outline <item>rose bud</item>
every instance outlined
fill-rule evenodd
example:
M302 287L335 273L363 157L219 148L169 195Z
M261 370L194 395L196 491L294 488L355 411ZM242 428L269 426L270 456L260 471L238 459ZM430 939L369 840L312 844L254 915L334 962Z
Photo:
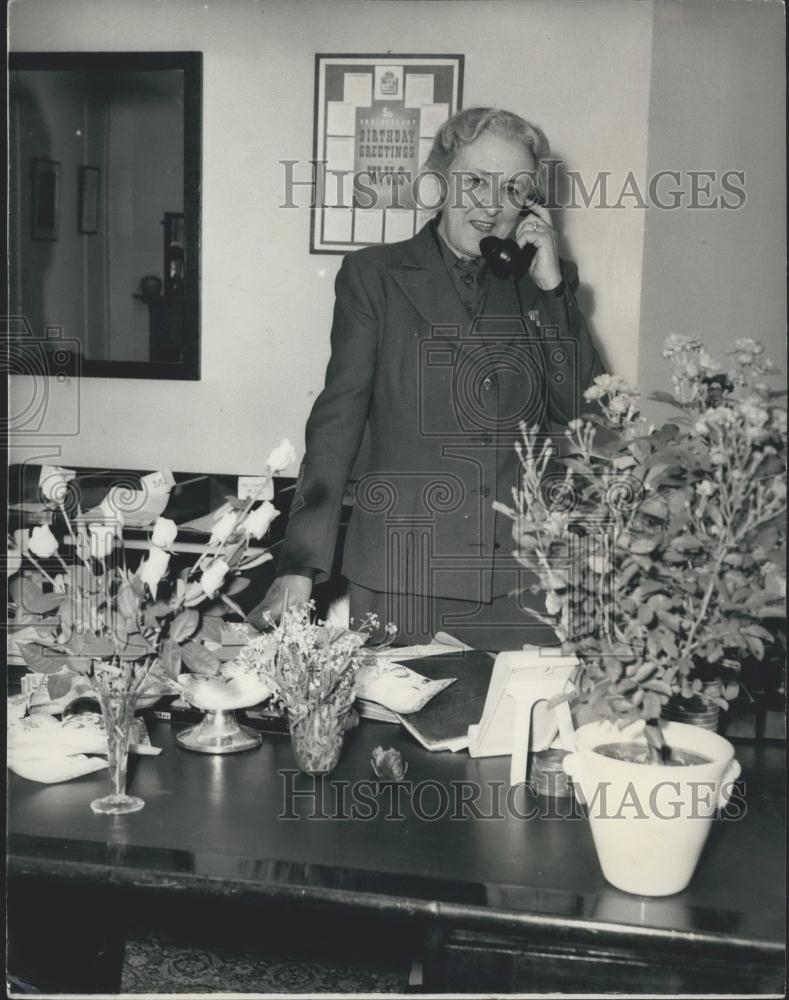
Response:
M42 525L33 528L31 534L28 545L31 552L36 556L40 558L51 558L58 550L58 542L48 525Z
M294 447L287 439L283 439L277 447L268 455L267 463L271 475L283 471L296 461L296 453Z
M137 572L138 578L149 586L152 594L155 598L158 585L167 571L170 559L170 554L154 546L150 552L148 558L142 563Z
M221 516L214 526L209 540L209 544L220 543L226 541L233 531L237 520L237 514L234 510L230 510Z
M204 592L210 597L214 597L217 592L221 587L229 570L228 564L223 559L217 559L204 572L199 582Z
M154 526L151 540L152 544L161 548L166 548L174 542L177 536L178 530L174 521L163 517L159 517Z
M246 535L251 536L259 540L265 535L274 519L279 516L279 512L270 501L264 501L260 506L248 514L241 526L241 529Z

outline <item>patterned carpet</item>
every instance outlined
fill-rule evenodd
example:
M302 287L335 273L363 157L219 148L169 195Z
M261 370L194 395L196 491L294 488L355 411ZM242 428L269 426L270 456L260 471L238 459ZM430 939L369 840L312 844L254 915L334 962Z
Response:
M408 971L389 968L334 965L320 962L275 958L262 958L253 954L238 954L192 947L161 937L128 940L122 982L122 993L332 993L404 993L407 987Z
M194 927L187 935L158 930L154 932L132 927L127 938L122 984L122 993L143 994L172 993L254 993L401 994L407 992L412 948L376 948L351 931L349 940L339 941L329 928L320 933L313 928L288 940L275 932L265 934L266 946L253 945L248 935L235 935L232 943L216 932L195 935Z

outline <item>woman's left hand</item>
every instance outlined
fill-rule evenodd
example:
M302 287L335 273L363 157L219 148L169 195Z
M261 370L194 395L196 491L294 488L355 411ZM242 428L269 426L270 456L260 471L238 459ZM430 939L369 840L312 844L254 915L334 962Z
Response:
M532 245L538 249L529 269L530 276L542 290L549 291L559 286L562 280L558 252L558 233L552 225L550 214L546 207L536 202L529 205L530 214L522 219L516 228L514 237L519 246Z

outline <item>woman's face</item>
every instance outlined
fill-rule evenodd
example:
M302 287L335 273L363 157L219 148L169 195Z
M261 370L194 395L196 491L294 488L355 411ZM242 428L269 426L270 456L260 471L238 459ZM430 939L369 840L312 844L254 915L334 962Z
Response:
M521 207L534 189L533 181L536 176L536 163L529 151L518 141L487 132L481 134L475 141L461 148L449 173L448 194L438 226L440 234L452 250L460 256L480 257L479 241L487 236L509 239L517 223Z

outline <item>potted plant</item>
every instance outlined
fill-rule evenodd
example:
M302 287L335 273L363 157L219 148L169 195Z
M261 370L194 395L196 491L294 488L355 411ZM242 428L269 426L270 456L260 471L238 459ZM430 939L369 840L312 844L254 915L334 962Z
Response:
M73 698L90 696L98 701L104 719L112 794L91 804L95 812L122 813L143 808L143 800L125 794L127 755L132 716L146 698L153 702L169 691L194 697L190 674L182 675L183 666L202 676L218 677L217 684L237 695L244 682L234 677L216 651L223 649L223 608L245 617L231 596L249 584L242 572L272 557L270 552L248 555L250 540L262 538L277 512L268 501L229 499L203 554L192 564L173 575L169 564L178 529L172 520L160 517L153 526L146 555L134 572L128 568L122 533L122 513L106 506L100 519L87 520L79 508L67 510L68 485L63 475L49 474L41 481L45 501L59 510L69 543L70 564L62 556L66 548L47 525L16 533L9 541L13 552L11 594L17 606L16 622L32 629L31 641L18 644L28 669L41 675L47 691L39 706L52 712L53 702L61 711ZM259 682L244 689L246 704L254 704L268 693ZM210 711L209 698L201 694L194 702ZM277 468L269 459L271 475Z
M287 712L292 743L297 765L305 773L316 775L327 774L335 768L341 753L345 732L359 721L354 709L356 675L361 665L360 650L371 635L379 630L379 621L374 614L367 614L357 629L335 626L314 618L314 601L289 608L286 595L284 612L277 627L256 637L243 649L238 658L239 666L262 678L271 688L275 700ZM384 645L393 639L396 630L393 625L386 625Z
M775 370L754 341L736 340L729 353L733 367L723 376L698 339L672 337L664 352L674 363L674 393L655 393L654 399L673 407L677 416L657 429L640 416L638 391L618 376L600 376L585 395L600 411L570 422L562 456L534 429L525 428L520 455L524 477L513 508L497 507L512 517L517 558L538 577L533 589L545 591L546 611L537 617L555 628L566 649L580 658L574 688L596 720L576 730L576 752L566 760L588 803L616 779L619 789L636 788L642 811L656 785L666 781L666 765L686 765L670 774L673 784L712 781L715 791L702 811L708 820L724 799L723 785L735 777L732 746L716 734L660 719L669 700L695 698L723 709L735 695L741 655L762 656L770 635L762 621L784 611L783 518L786 507L786 413L763 379ZM710 823L697 822L686 830L656 818L649 836L589 811L605 875L618 887L654 895L680 891L691 877ZM654 845L666 842L672 825L677 843L693 847L685 864L671 847L666 861ZM701 808L684 786L678 801L679 819Z

